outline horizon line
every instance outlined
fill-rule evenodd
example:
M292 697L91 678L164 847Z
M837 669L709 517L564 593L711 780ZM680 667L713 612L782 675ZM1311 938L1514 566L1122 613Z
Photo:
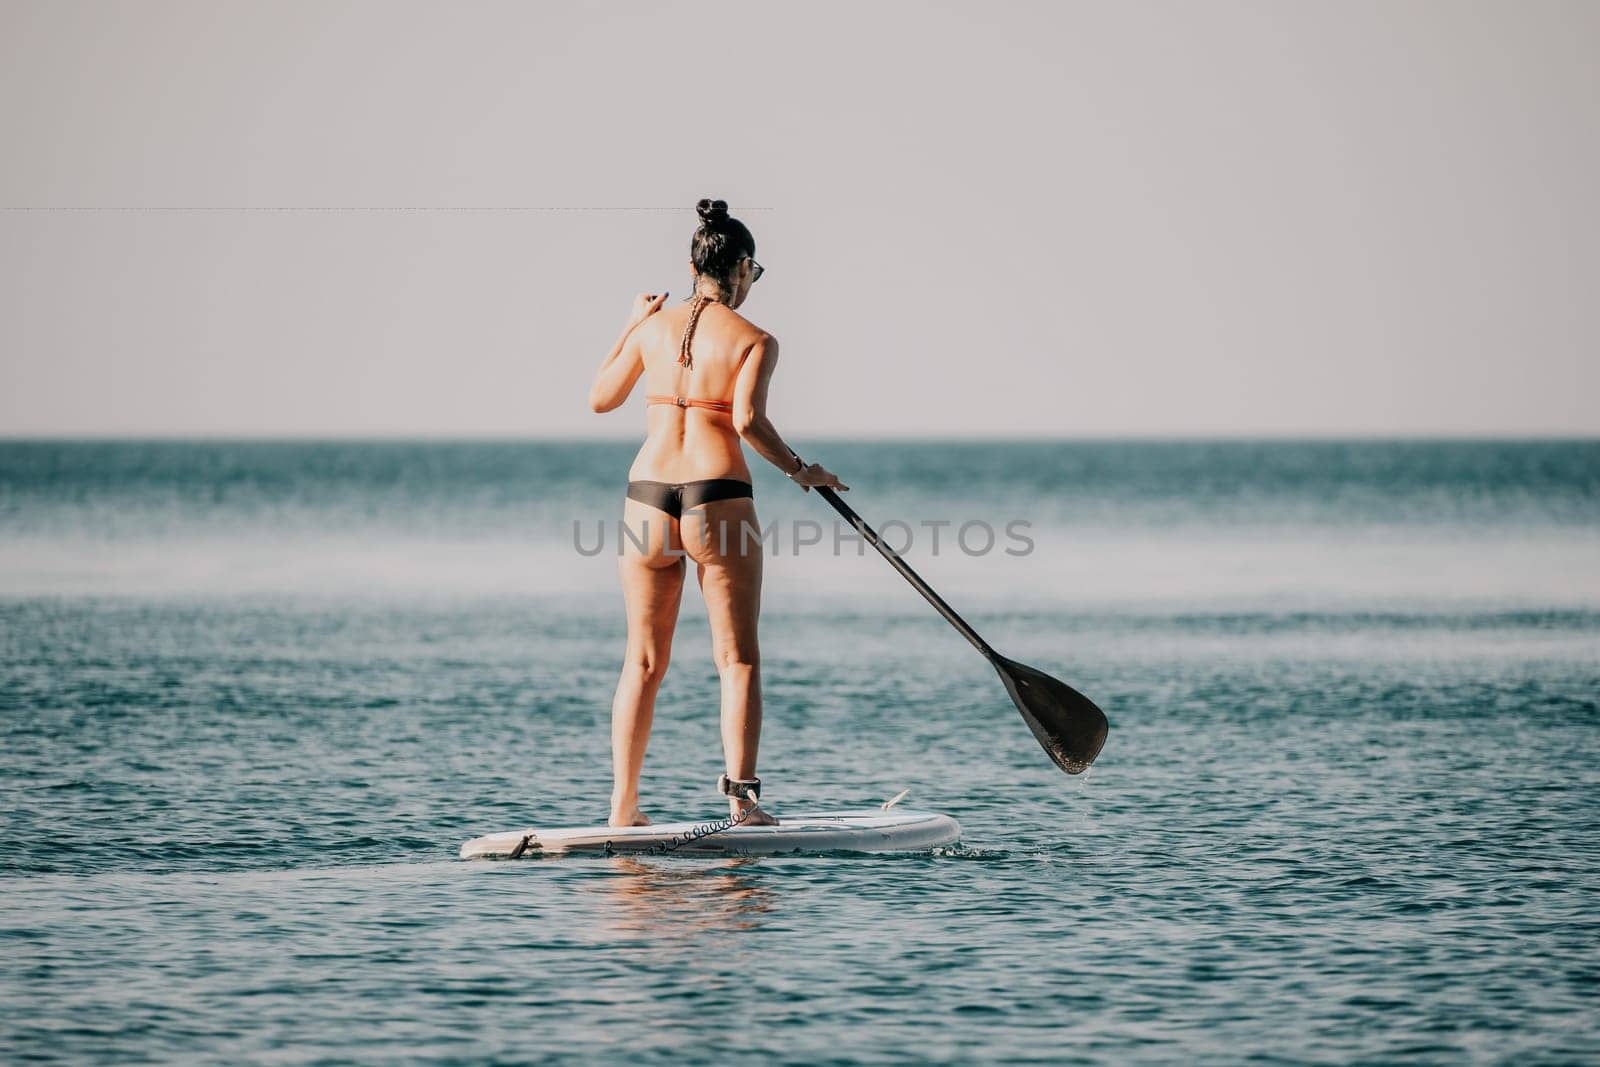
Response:
M1374 432L1366 431L1250 431L1222 433L1001 434L898 433L894 434L830 433L806 436L806 440L822 443L1049 443L1344 442L1536 442L1600 443L1600 432L1529 431L1495 432L1431 431ZM242 443L471 443L588 444L639 444L643 435L536 434L395 432L391 433L210 433L86 432L13 434L0 431L0 444L97 442Z

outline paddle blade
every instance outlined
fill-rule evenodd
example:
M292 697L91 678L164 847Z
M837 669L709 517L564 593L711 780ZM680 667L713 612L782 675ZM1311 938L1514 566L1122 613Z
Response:
M1108 730L1108 722L1102 711L1089 699L1063 682L1026 665L997 656L994 664L1009 693L1035 737L1056 764L1068 774L1078 774L1087 769L1102 749Z

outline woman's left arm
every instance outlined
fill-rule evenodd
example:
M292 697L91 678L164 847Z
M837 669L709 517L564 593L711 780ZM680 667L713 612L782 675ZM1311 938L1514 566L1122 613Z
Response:
M613 349L603 362L591 387L590 402L592 410L598 413L613 410L624 402L643 371L642 354L636 330L637 326L660 308L668 293L644 294L637 296L628 322Z

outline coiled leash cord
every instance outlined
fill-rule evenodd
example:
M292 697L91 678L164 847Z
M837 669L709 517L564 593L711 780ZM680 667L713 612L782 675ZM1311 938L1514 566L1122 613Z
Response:
M717 784L718 794L752 801L751 806L741 815L694 827L677 840L660 843L641 850L644 854L659 854L675 850L685 844L720 833L739 825L751 816L759 808L760 779L730 779L725 773L720 775ZM507 857L514 860L521 858L536 840L534 832L525 835Z

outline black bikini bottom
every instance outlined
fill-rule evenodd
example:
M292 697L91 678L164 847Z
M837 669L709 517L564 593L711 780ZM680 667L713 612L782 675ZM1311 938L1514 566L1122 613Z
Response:
M735 479L722 478L693 481L685 483L668 483L644 480L629 481L626 497L662 511L678 519L683 511L697 508L709 502L741 498L754 498L751 483Z

